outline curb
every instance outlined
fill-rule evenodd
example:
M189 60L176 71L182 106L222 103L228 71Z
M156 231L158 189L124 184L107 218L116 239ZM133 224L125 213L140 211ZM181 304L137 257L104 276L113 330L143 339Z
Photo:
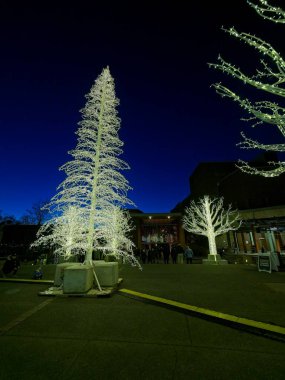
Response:
M151 303L187 314L202 318L235 328L276 340L285 342L285 327L280 326L243 318L232 315L219 312L212 310L190 305L175 301L142 293L126 289L121 289L117 292L129 296L138 300Z
M0 278L0 282L20 283L31 283L36 284L52 284L55 282L52 280L38 280L30 279L12 278Z

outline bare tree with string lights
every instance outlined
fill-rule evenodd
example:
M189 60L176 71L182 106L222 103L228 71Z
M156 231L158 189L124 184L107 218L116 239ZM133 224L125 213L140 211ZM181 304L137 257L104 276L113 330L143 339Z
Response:
M240 220L238 212L236 210L232 210L230 205L227 209L223 209L223 198L211 198L207 194L196 202L193 199L190 203L190 206L185 208L185 214L183 217L183 228L187 231L194 234L206 236L208 239L210 255L213 255L215 261L217 261L216 237L229 231L238 229L241 225L242 221Z
M218 63L212 63L208 66L219 70L258 90L283 98L285 97L285 62L281 55L270 44L259 38L249 33L239 32L233 27L228 29L222 28L226 33L238 39L257 50L262 57L260 61L260 68L256 68L256 74L252 76L247 75L238 67L233 64L226 61L220 55L218 58ZM283 139L285 136L285 107L277 103L270 100L252 101L247 98L243 98L227 87L220 83L215 83L213 86L218 94L223 97L227 97L238 103L242 109L248 113L249 117L242 119L252 123L252 127L256 127L262 124L269 124L277 127ZM257 0L258 4L248 0L247 2L262 18L278 23L285 23L285 12L282 8L271 6L267 0ZM269 170L260 170L251 166L243 160L239 160L239 168L243 171L252 174L258 174L267 177L275 177L285 172L285 162L269 162ZM285 152L285 143L268 144L252 139L243 132L241 133L243 140L238 144L241 148L248 149L256 149L268 151Z

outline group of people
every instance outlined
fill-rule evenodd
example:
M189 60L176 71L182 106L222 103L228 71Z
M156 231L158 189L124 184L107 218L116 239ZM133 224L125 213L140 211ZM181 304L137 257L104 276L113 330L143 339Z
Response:
M170 258L173 264L177 263L178 254L182 254L187 264L191 264L193 257L193 250L187 245L184 249L181 244L171 244L173 245L165 244L157 244L150 246L146 246L140 250L138 250L137 255L140 259L143 264L149 264L160 263L163 258L164 264L169 264Z
M15 277L20 267L20 261L18 257L15 253L11 253L13 254L8 255L1 269L1 266L0 269L0 277L5 277L3 278L10 277ZM43 278L43 273L42 266L44 263L41 258L40 260L39 258L39 264L37 268L34 271L32 278L37 280Z
M140 250L137 250L136 254L142 262L144 264L149 263L153 264L156 263L160 263L162 259L165 264L169 264L170 257L173 264L177 263L178 254L182 254L187 264L191 264L194 255L192 250L188 245L184 248L179 244L156 244L153 246L146 246ZM1 269L3 277L11 276L15 276L20 266L19 260L16 254L10 254L6 259ZM41 266L35 272L33 278L42 278L42 271Z

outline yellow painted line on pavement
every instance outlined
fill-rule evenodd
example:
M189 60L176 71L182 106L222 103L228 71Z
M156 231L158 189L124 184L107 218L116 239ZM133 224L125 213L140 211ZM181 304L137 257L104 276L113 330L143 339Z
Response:
M199 307L194 306L171 300L142 293L134 291L127 289L120 289L119 292L135 296L140 298L145 299L184 310L193 312L198 314L216 318L230 322L263 330L273 332L279 334L285 335L285 328L277 325L273 325L257 321L239 317L232 315L219 312Z
M0 278L0 282L5 282L22 283L30 283L47 284L52 284L55 282L51 280L40 280L17 278Z

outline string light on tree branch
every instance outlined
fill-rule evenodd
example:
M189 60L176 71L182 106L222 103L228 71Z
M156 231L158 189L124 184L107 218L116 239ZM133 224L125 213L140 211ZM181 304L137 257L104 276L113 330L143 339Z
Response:
M282 8L278 7L271 6L266 0L258 0L261 5L255 4L252 2L248 0L247 3L262 17L271 21L278 23L285 23L285 12Z
M121 172L129 168L128 164L118 157L122 154L123 143L119 138L118 133L120 125L117 108L119 101L116 97L114 87L114 81L107 66L96 80L89 93L86 97L87 101L85 107L81 110L82 118L77 132L78 140L75 149L69 152L73 158L59 169L66 173L64 181L59 185L57 194L52 198L48 206L52 216L48 224L44 225L35 244L45 244L50 243L59 247L57 251L65 256L82 252L85 254L85 263L91 262L93 251L102 247L102 239L106 243L111 241L107 236L107 228L117 229L117 234L113 234L113 241L117 240L117 246L109 243L109 248L114 247L116 256L120 251L122 256L126 255L128 261L140 265L132 256L132 246L126 236L129 231L127 214L117 210L127 204L134 205L127 197L127 193L130 188L128 182ZM115 221L121 225L114 226ZM105 252L109 251L105 246ZM117 219L113 218L118 215Z
M191 233L206 236L208 239L210 255L215 255L215 261L217 254L216 242L215 240L216 236L223 234L231 230L234 230L239 228L242 222L239 217L239 214L229 206L227 210L223 208L223 198L210 198L207 194L204 197L199 199L197 203L195 201L191 201L190 206L185 208L185 214L183 217L183 228L187 231Z
M210 63L209 67L213 68L229 75L245 84L262 91L280 97L285 98L285 62L281 55L268 43L260 38L248 33L240 33L233 27L227 29L223 27L222 30L257 50L263 57L260 61L261 68L256 68L256 74L251 76L247 75L238 67L226 61L219 54L218 59L218 63ZM220 96L229 98L239 104L242 109L246 111L249 117L241 119L252 122L252 127L256 127L264 123L276 126L284 139L285 135L285 108L276 102L264 100L253 102L246 98L241 97L221 83L216 83L212 85ZM281 23L285 23L285 11L278 7L274 7L264 0L259 0L258 5L248 0L247 2L259 15L268 20ZM265 170L260 170L252 168L240 159L239 164L240 169L251 174L259 174L268 177L273 177L285 172L285 167L283 162L267 163L273 167L268 170L268 176ZM266 144L247 138L243 132L242 135L244 141L239 144L242 148L251 149L260 149L284 152L285 144L280 143L276 144Z

